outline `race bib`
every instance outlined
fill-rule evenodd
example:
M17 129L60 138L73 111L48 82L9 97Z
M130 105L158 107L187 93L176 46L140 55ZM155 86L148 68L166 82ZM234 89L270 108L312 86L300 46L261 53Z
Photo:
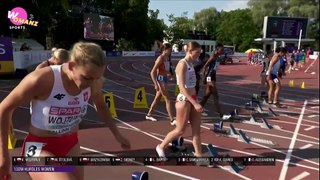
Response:
M177 101L181 101L179 102L184 101L186 100L186 97L182 94L178 94L177 97Z
M159 81L163 81L164 80L164 76L162 75L158 75L157 80Z
M276 79L273 79L274 83L278 83L279 82L278 78L274 78Z
M206 81L209 82L211 82L211 77L209 75L207 78L206 76Z
M26 142L25 145L25 151L24 153L26 157L39 157L42 149L45 144L44 143L34 142Z

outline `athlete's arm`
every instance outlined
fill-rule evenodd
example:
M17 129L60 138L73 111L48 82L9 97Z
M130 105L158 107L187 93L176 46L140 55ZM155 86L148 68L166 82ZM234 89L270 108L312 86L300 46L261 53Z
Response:
M26 103L33 99L37 99L45 97L47 93L51 91L53 83L53 73L48 69L43 69L41 70L32 72L25 77L10 93L0 104L0 177L1 179L9 167L11 161L6 158L9 158L8 147L8 137L10 124L12 123L12 117L13 113L21 104ZM49 85L52 81L51 86ZM50 75L52 76L50 79Z
M215 54L211 55L209 59L208 59L203 67L203 76L201 77L205 77L208 72L208 68L210 64L214 61L215 61L216 57L215 59Z
M278 55L274 55L270 61L270 63L268 69L266 73L267 76L269 76L274 65L278 59Z
M160 55L155 62L155 63L150 73L151 78L155 86L157 86L156 76L157 74L157 70L163 62L163 60L162 55Z
M104 121L109 128L116 139L123 145L124 145L124 148L130 148L130 144L120 133L118 129L113 122L111 114L109 110L109 109L104 101L102 92L101 91L101 90L103 86L103 81L104 80L100 79L94 82L91 89L92 89L91 99L93 103L97 113L100 119Z

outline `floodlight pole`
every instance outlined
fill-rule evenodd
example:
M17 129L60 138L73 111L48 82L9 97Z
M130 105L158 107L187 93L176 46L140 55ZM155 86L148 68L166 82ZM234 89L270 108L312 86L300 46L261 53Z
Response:
M302 33L302 29L300 29L299 39L298 44L298 50L300 50L301 39Z

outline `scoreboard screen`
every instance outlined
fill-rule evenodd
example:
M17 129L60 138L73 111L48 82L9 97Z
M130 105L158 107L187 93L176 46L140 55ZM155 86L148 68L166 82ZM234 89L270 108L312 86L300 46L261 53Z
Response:
M294 39L298 39L300 34L300 30L302 30L302 34L301 39L306 38L306 33L308 21L308 18L301 18L281 17L272 17L266 16L264 17L263 36L265 38L283 38Z

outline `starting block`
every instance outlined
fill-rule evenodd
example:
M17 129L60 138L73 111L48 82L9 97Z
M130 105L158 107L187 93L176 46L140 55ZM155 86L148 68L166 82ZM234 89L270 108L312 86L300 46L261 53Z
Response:
M149 179L149 175L148 172L144 171L141 172L137 171L135 172L133 172L132 176L132 180L148 180Z
M173 140L171 144L171 150L174 152L179 152L177 151L181 152L186 151L186 147L184 146L183 145L184 141L183 137L179 136L181 137L177 137L179 138Z
M213 129L212 130L217 133L222 134L228 135L227 134L229 133L227 131L223 129L223 121L218 122L220 123L214 123Z
M268 95L264 92L261 92L261 95L255 94L253 94L251 99L252 101L253 102L259 104L261 100L261 102L263 105L268 105L267 101L265 100L268 99Z
M253 103L259 103L254 101L254 100L252 100L250 101L246 103L245 102L244 108L245 106L245 109L253 111L255 111L255 107L253 107Z
M220 123L215 123L214 126L213 130L214 132L219 134L222 135L228 136L232 136L232 137L240 135L238 133L232 124L229 125L229 130L227 130L223 129L223 123L221 120Z
M244 132L241 130L239 130L239 136L238 140L248 143L250 143L250 138L246 136Z
M233 138L237 138L238 140L239 141L247 143L254 142L270 145L275 145L275 143L269 140L257 138L251 137L246 136L244 132L241 130L237 131L233 125L231 123L229 126L229 130L222 129L218 128L213 129L214 132L221 136L224 136ZM272 126L267 123L267 121L264 122L266 122L265 124L266 128L267 126L273 128ZM253 124L258 124L262 126L264 124L256 122Z
M233 136L238 135L240 134L236 131L236 130L232 124L230 124L229 127L229 134Z
M271 108L267 109L269 110L268 113L268 114L273 116L274 117L280 116L274 112Z
M230 120L236 118L238 114L238 110L236 109L234 109L234 110L228 113L223 115L222 118L222 120Z
M268 98L268 96L266 92L261 92L260 95L256 94L257 93L252 94L252 98L254 98L258 100L261 99Z
M257 110L259 113L263 113L264 111L260 104L257 104Z
M262 125L260 126L268 129L272 129L273 127L268 123L266 119L262 117L261 119L262 121Z
M251 114L250 119L249 121L254 123L258 122L257 121L255 116Z

